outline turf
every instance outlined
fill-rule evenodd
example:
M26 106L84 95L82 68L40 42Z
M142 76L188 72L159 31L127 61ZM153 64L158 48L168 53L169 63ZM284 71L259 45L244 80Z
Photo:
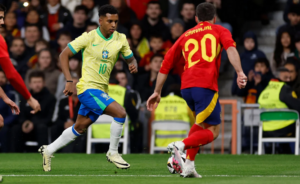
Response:
M123 158L131 164L131 169L127 170L122 170L118 169L112 164L107 162L104 154L94 154L90 155L82 154L56 154L52 161L52 171L47 173L42 170L42 157L38 154L0 154L0 173L3 177L3 183L26 183L30 184L37 183L41 184L52 183L58 184L63 183L74 184L81 183L79 184L97 183L112 184L116 183L121 184L157 184L166 183L175 184L183 183L187 184L192 183L211 184L215 183L220 184L244 184L249 183L280 184L299 183L300 175L300 161L299 157L291 155L266 155L262 156L246 155L234 156L236 155L197 155L196 169L203 177L202 179L186 178L180 178L179 175L169 174L166 165L168 155L159 154L155 155L137 154L123 155Z

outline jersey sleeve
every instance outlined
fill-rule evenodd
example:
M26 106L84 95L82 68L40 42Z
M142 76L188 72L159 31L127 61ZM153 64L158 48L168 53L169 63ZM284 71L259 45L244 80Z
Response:
M0 35L0 58L3 57L9 57L7 45L3 37Z
M72 52L74 54L78 53L81 49L83 49L88 46L89 40L88 33L84 32L81 36L77 37L76 39L69 43L68 42L68 46Z
M229 30L225 28L222 27L219 32L220 32L220 39L221 43L226 51L229 47L236 47L236 43L235 42L232 38L232 36Z
M126 36L124 36L123 41L122 47L120 51L124 59L128 59L132 57L133 56L133 52L131 50L128 42L126 38Z
M166 74L170 73L169 72L173 67L176 62L181 60L183 56L182 53L181 47L180 45L180 41L181 39L179 38L166 54L162 63L161 70L160 68L160 73Z

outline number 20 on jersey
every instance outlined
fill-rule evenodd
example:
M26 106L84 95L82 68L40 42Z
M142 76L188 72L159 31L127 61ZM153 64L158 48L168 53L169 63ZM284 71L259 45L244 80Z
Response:
M195 53L199 51L199 44L201 47L201 55L203 59L207 62L211 62L218 56L221 49L221 47L219 43L218 45L218 49L216 46L217 42L217 41L214 35L210 34L205 34L200 41L200 44L196 39L192 38L188 39L185 43L184 46L183 55L185 59L188 63L188 68L189 68L200 62L200 59L193 61L192 58L193 57ZM206 41L209 39L211 43L211 47L209 48L207 48L207 46ZM211 49L211 56L208 56L207 54L207 50L210 49ZM188 57L186 60L184 52L189 52ZM190 51L189 47L191 44L195 47Z

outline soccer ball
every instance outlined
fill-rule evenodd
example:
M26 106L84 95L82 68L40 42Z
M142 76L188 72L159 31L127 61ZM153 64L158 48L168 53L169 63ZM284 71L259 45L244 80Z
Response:
M177 173L173 167L172 161L174 157L172 154L168 159L167 163L167 167L170 173L173 174L177 174ZM184 154L180 157L184 158L181 160L185 161L186 157L186 154Z

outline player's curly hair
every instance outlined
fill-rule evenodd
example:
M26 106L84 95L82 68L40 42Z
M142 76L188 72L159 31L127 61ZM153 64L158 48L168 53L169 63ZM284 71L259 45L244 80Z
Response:
M210 3L206 2L202 3L201 3L197 6L196 10L196 14L200 22L201 21L209 21L213 19L215 17L216 13L216 9L214 5Z
M5 12L6 11L6 7L2 4L0 2L0 11L4 11Z
M99 8L99 17L102 16L106 16L107 13L112 14L118 14L118 12L116 8L111 5L107 4L108 5L104 5Z

